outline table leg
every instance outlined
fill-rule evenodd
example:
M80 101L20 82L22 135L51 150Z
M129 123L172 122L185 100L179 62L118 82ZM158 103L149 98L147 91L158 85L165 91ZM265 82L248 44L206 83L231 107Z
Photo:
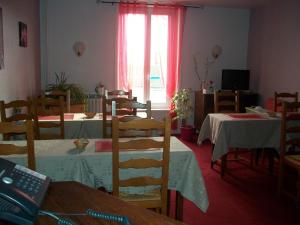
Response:
M176 191L176 196L175 211L176 209L175 214L176 221L177 220L182 221L183 219L183 197L179 191Z
M167 196L167 215L169 218L170 214L170 209L171 195L171 190L168 189Z
M216 162L211 161L211 167L213 170L213 167L215 163ZM213 155L214 147L215 145L212 143L212 153Z

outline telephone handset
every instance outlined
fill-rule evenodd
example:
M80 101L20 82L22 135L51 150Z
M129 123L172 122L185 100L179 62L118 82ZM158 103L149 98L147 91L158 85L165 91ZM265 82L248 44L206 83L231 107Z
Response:
M46 194L48 187L50 183L50 178L27 168L16 164L7 160L0 158L0 220L4 220L14 224L33 225L35 221L39 211L39 209Z

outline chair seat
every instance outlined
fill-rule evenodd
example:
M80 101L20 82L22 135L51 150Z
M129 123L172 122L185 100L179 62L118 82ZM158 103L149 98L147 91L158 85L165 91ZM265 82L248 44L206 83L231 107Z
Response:
M119 197L124 200L129 201L138 201L157 200L161 200L161 196L160 189L155 189L150 191L142 194L130 194L122 192L121 191Z
M160 189L154 189L154 190L141 194L131 194L120 192L119 198L125 201L130 202L137 205L142 207L147 208L157 209L162 207L162 200L161 196Z
M288 164L292 165L290 164L297 166L299 170L300 168L300 155L287 155L289 156L285 156L285 160Z

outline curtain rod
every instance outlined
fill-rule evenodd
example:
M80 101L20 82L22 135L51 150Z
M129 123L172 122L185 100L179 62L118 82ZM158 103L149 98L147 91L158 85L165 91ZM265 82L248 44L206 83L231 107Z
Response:
M148 3L144 2L146 3L138 2L129 2L113 1L97 0L97 3L112 4L112 5L116 3L117 4L121 3L130 4L140 4L152 6L156 5L163 6L176 6L175 4L171 5L173 4L166 4L152 3ZM189 5L179 5L182 6L189 8L197 8L204 9L204 6L203 5L199 6Z

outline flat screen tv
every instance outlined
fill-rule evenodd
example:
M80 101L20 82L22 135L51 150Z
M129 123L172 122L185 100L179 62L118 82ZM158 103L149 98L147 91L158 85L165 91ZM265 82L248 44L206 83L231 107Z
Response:
M223 69L222 72L222 76L221 89L224 90L249 90L249 85L250 71L248 70L243 70L227 69Z

